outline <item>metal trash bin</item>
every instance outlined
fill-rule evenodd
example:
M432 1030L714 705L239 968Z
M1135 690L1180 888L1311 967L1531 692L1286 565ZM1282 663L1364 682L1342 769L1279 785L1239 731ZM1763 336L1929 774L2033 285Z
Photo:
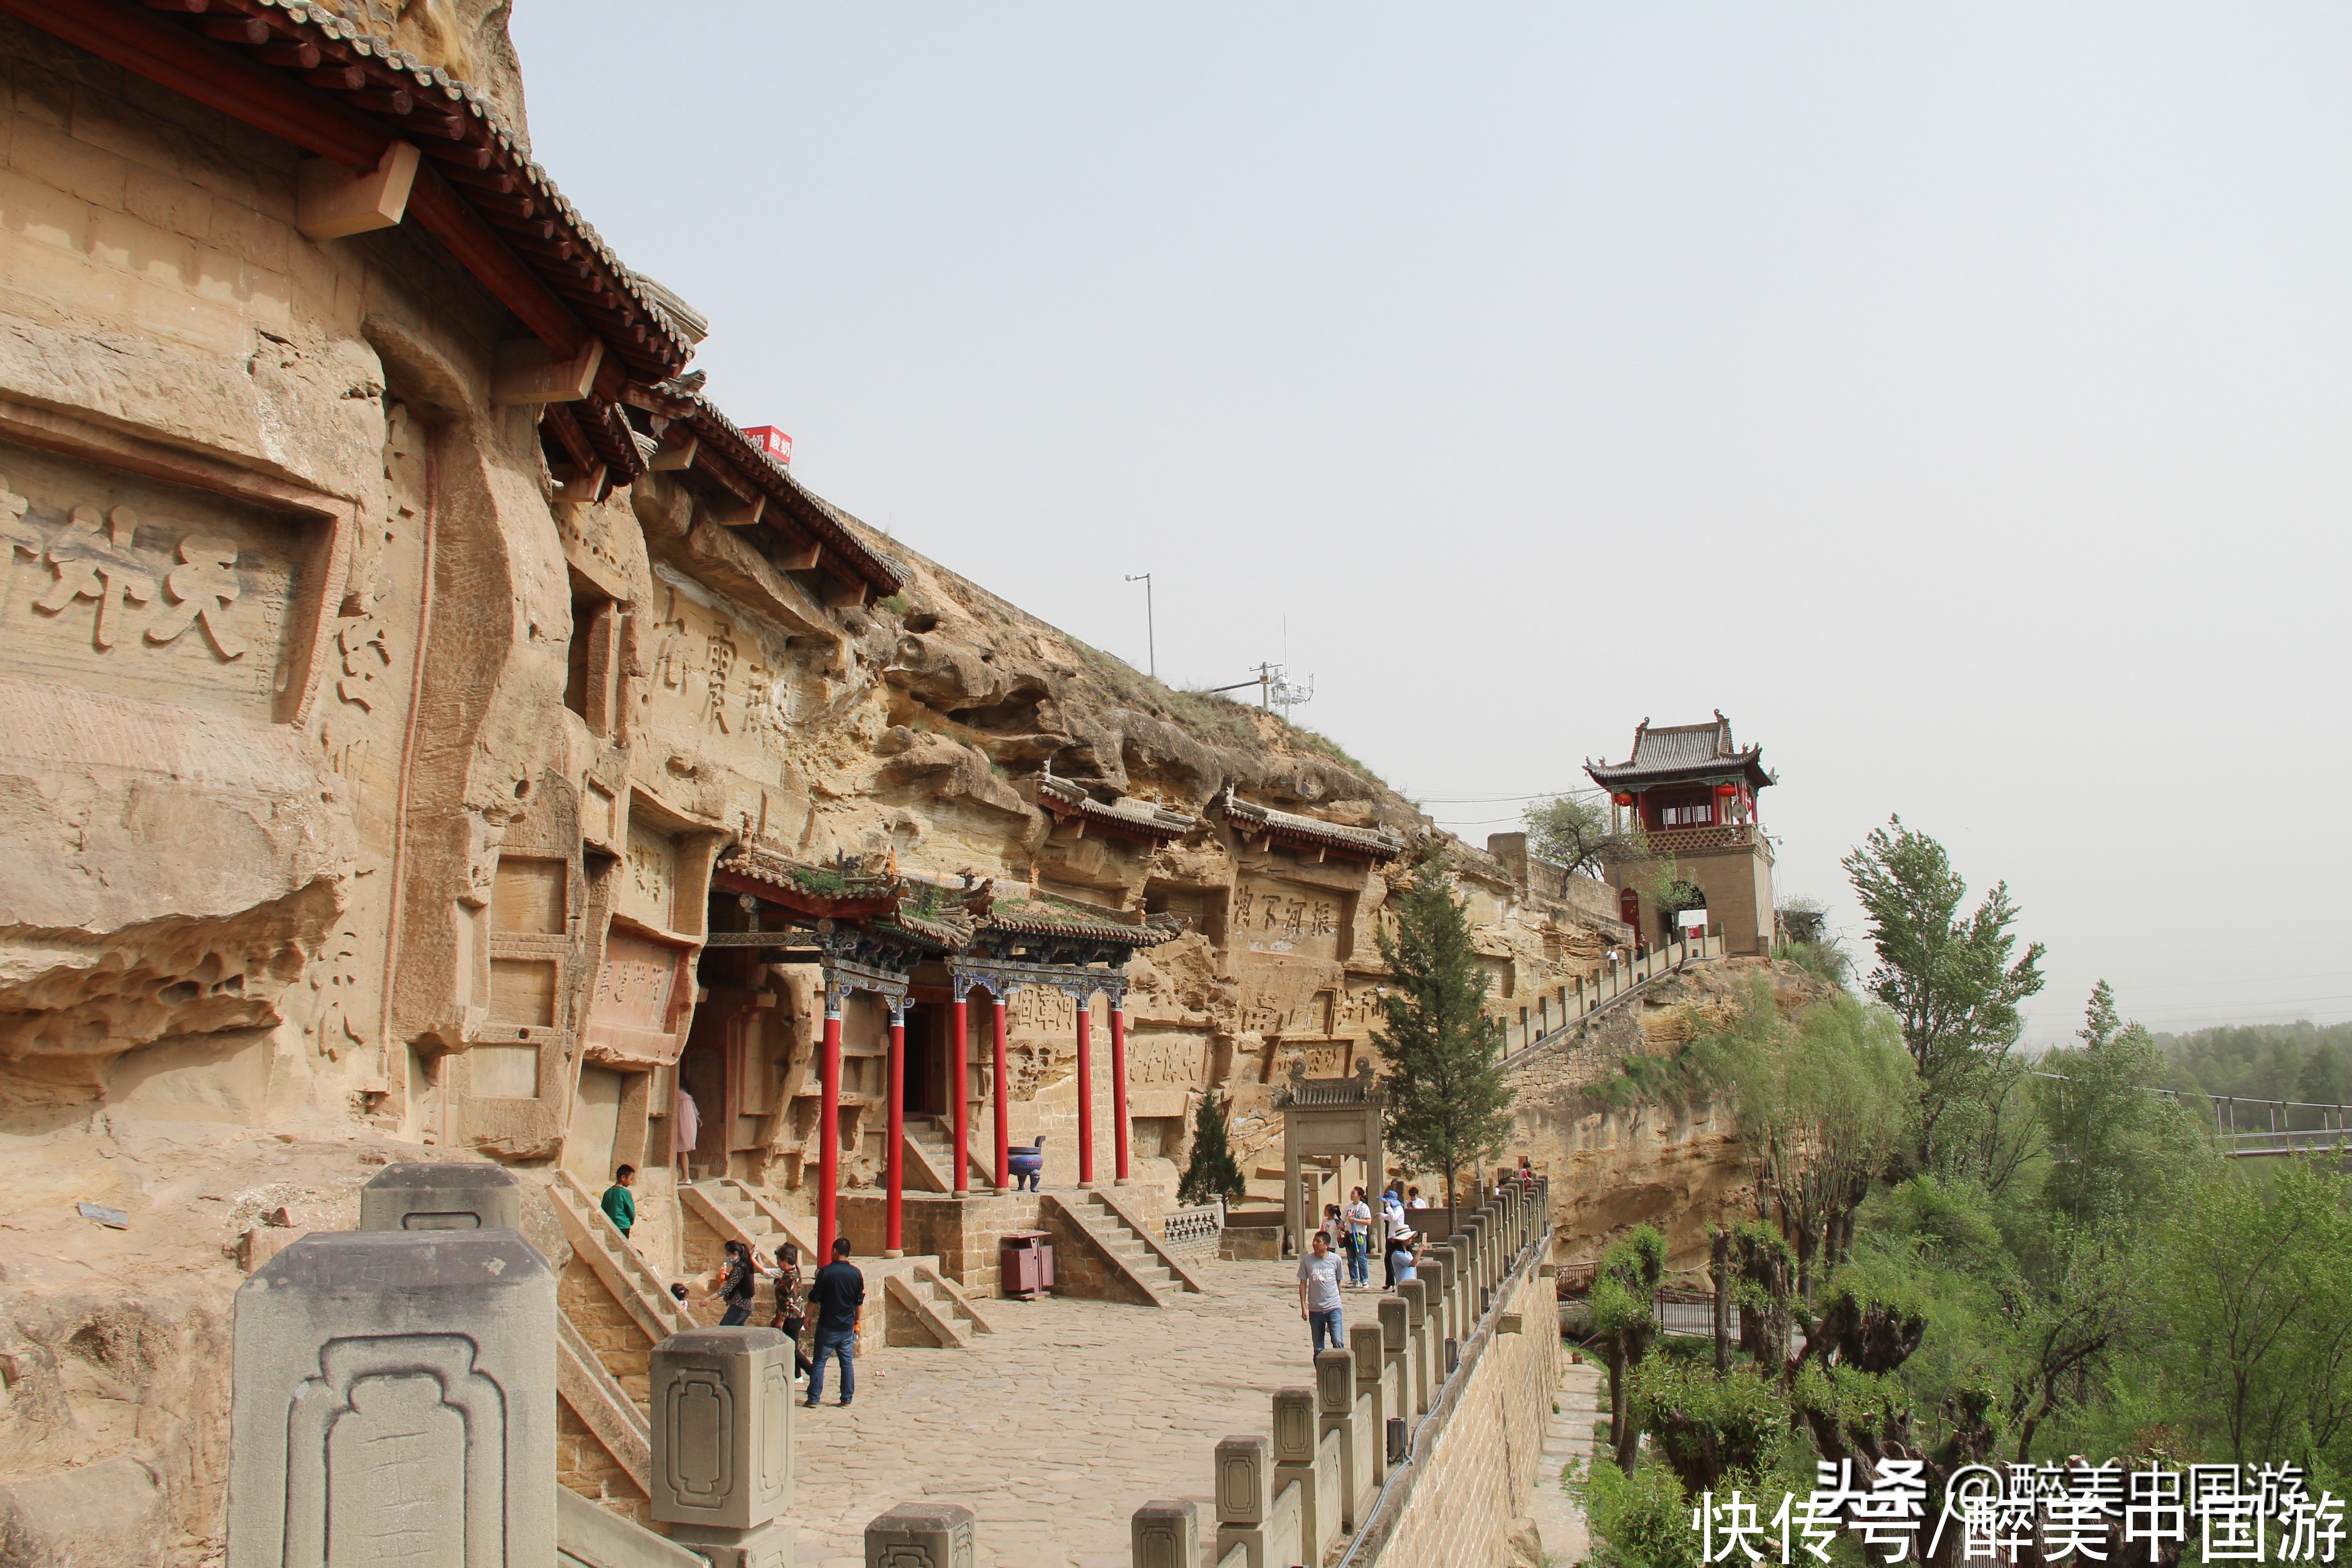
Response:
M1000 1238L1001 1291L1005 1298L1034 1300L1041 1293L1055 1289L1054 1251L1050 1232L1039 1230L1004 1232Z

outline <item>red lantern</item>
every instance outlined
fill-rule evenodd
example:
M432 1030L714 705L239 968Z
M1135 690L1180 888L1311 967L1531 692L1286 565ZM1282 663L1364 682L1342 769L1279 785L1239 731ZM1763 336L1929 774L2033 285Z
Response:
M1738 785L1725 782L1715 786L1715 793L1717 797L1727 799L1738 794Z
M1612 804L1621 806L1629 806L1634 804L1635 796L1630 793L1618 793L1612 796Z

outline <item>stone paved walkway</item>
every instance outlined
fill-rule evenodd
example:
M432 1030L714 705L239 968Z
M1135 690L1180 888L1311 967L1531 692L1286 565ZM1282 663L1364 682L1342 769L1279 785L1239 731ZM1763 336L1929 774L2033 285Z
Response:
M962 1503L977 1515L981 1563L1034 1568L1129 1568L1129 1515L1150 1498L1192 1498L1209 1521L1213 1445L1225 1435L1269 1432L1273 1389L1312 1384L1307 1325L1298 1317L1294 1263L1207 1263L1196 1269L1213 1292L1163 1310L1079 1300L981 1302L998 1332L977 1339L973 1352L887 1349L859 1363L857 1397L849 1410L836 1408L835 1387L821 1410L794 1410L800 1568L863 1568L863 1526L896 1503L928 1499ZM1349 1321L1370 1321L1377 1290L1349 1294Z
M1582 1507L1562 1486L1563 1472L1572 1464L1583 1474L1594 1457L1594 1427L1606 1403L1604 1371L1588 1358L1582 1364L1564 1364L1554 1412L1545 1434L1542 1466L1530 1513L1537 1525L1547 1568L1568 1568L1585 1560L1591 1552L1590 1533Z

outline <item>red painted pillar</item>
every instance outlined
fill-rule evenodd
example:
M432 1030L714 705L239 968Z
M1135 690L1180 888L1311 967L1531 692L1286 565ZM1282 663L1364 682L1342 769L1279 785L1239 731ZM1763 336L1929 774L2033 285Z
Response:
M885 1256L892 1258L903 1256L902 1237L904 1158L904 1099L905 1020L903 998L892 997L887 1071L887 1121Z
M1006 1038L1007 1033L1005 998L991 990L993 1085L993 1118L996 1189L1000 1194L1011 1192L1012 1184L1009 1167L1009 1118Z
M836 1199L840 1154L839 1115L842 1053L842 1026L839 997L828 982L820 1067L821 1091L819 1180L816 1196L819 1264L829 1262L836 1230Z
M1129 1184L1130 1161L1126 1052L1126 1012L1123 995L1113 994L1110 1018L1112 1048L1112 1095L1115 1127L1115 1184L1123 1185Z
M957 1196L970 1195L968 1147L969 1125L967 1047L968 1040L968 1004L961 994L952 1003L950 1021L951 1037L949 1074L951 1093L955 1168L952 1189Z
M1081 1186L1093 1185L1093 1139L1091 995L1080 996L1076 1012L1076 1057L1078 1144L1078 1177Z

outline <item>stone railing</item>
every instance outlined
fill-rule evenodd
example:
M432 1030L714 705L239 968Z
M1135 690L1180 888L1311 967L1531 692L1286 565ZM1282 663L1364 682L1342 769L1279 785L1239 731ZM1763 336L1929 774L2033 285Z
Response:
M1603 967L1595 976L1555 988L1529 1016L1521 1037L1507 1026L1505 1033L1505 1060L1509 1064L1531 1048L1551 1043L1603 1010L1654 981L1683 968L1686 963L1720 958L1724 952L1724 937L1716 933L1639 950L1616 963Z
M389 1166L362 1191L360 1231L309 1234L262 1266L237 1292L232 1321L230 1484L226 1560L230 1568L314 1568L319 1563L564 1563L567 1568L772 1568L794 1557L792 1342L769 1328L693 1330L665 1337L650 1355L649 1511L667 1537L562 1488L557 1479L558 1307L555 1275L520 1231L520 1195L514 1174L492 1163ZM865 1562L914 1568L971 1568L976 1551L973 1514L952 1502L894 1507L865 1527Z
M1224 1206L1223 1202L1170 1210L1162 1220L1162 1239L1167 1251L1182 1258L1215 1258L1219 1252L1224 1224Z
M1499 1562L1512 1511L1494 1521L1458 1519L1451 1529L1459 1545L1432 1539L1424 1521L1493 1490L1474 1475L1426 1474L1441 1464L1458 1471L1481 1448L1537 1455L1538 1440L1507 1444L1493 1426L1499 1402L1481 1397L1476 1423L1455 1415L1473 1381L1542 1382L1541 1400L1507 1414L1541 1428L1557 1373L1558 1340L1547 1310L1533 1337L1523 1332L1530 1294L1549 1290L1549 1182L1511 1191L1467 1215L1446 1242L1428 1247L1419 1275L1377 1303L1377 1322L1351 1325L1347 1348L1325 1350L1314 1357L1314 1385L1273 1391L1271 1434L1229 1436L1214 1451L1215 1518L1202 1521L1192 1501L1161 1500L1147 1503L1131 1516L1133 1568L1195 1568L1203 1531L1212 1528L1217 1568L1277 1568L1321 1561L1345 1542L1345 1563L1368 1568L1388 1555L1399 1567Z

